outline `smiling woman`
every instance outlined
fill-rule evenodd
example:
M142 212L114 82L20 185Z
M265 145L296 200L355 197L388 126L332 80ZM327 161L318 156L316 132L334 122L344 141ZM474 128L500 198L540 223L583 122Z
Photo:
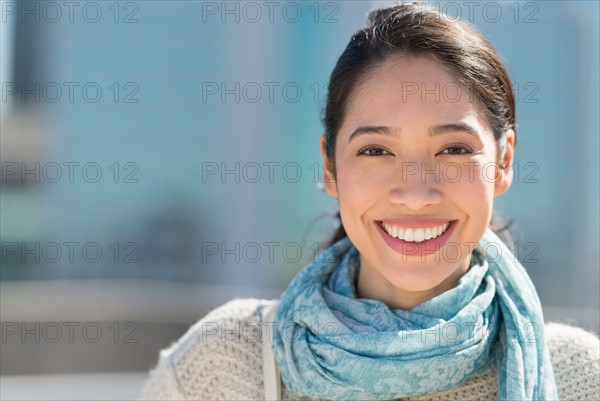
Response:
M443 96L398 96L406 82L413 82L427 88L446 87L459 81L431 56L404 54L396 52L376 68L354 90L356 94L347 106L344 121L336 135L323 134L321 146L326 171L334 173L324 181L328 194L339 198L342 225L361 256L357 291L360 297L379 299L392 308L409 309L455 286L459 278L468 270L473 247L483 235L491 219L493 198L507 191L512 178L511 168L515 134L511 127L501 134L507 145L499 156L493 131L480 105L467 97L448 99ZM499 161L497 180L486 180L483 167ZM440 259L440 252L451 239L458 257ZM335 154L327 154L327 141L335 142ZM448 177L450 163L454 168L452 181ZM406 173L407 164L413 167L410 175Z
M516 137L514 96L508 73L490 43L469 24L450 20L419 5L409 4L371 11L367 27L354 34L331 75L320 147L323 160L325 191L339 201L341 226L327 249L293 279L279 300L237 299L211 312L163 354L145 389L146 399L272 399L387 400L392 399L447 400L482 399L527 400L594 399L600 391L599 342L595 334L562 324L545 323L541 303L525 269L492 229L494 199L510 189Z

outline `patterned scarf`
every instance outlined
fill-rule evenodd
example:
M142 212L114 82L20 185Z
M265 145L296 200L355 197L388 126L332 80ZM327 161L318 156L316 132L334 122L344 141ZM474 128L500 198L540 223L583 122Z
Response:
M470 269L460 279L457 286L410 310L390 309L381 301L357 297L355 288L361 255L347 236L328 249L296 275L282 295L275 317L273 349L284 385L297 396L336 400L384 400L421 395L459 387L468 379L498 369L500 400L554 400L558 398L549 354L544 337L544 320L538 295L524 268L497 235L488 228L472 254Z

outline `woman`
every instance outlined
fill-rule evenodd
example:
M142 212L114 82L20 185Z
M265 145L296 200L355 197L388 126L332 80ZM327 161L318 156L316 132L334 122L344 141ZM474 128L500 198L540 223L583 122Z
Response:
M437 400L482 399L523 400L596 399L600 393L599 342L595 334L562 324L545 324L539 298L524 269L491 228L494 197L508 191L512 181L512 161L516 142L515 102L509 75L493 48L474 28L464 22L451 22L441 14L412 3L370 12L368 26L355 34L338 61L330 79L321 148L325 168L324 189L339 200L341 225L326 251L293 279L279 301L237 299L212 311L175 344L163 352L146 385L143 399L320 399L343 400L433 399Z

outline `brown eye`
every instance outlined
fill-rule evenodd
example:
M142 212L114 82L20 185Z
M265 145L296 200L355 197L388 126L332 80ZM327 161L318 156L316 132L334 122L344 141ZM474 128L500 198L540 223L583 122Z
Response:
M472 152L469 148L462 146L450 146L443 150L442 153L453 155L459 155L468 154ZM446 153L444 152L449 151Z
M357 153L357 155L374 156L382 156L390 153L387 152L387 151L381 148L377 147L368 146L368 147L361 148Z

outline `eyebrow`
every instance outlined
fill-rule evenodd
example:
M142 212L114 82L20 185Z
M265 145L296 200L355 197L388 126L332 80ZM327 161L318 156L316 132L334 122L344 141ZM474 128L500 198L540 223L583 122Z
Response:
M431 126L428 131L428 136L436 136L454 132L463 132L480 138L478 131L470 125L465 123L450 123L448 124L444 124ZM349 138L348 143L354 138L366 134L381 134L381 135L397 137L400 130L395 130L387 126L365 126L363 127L359 127L353 131Z

